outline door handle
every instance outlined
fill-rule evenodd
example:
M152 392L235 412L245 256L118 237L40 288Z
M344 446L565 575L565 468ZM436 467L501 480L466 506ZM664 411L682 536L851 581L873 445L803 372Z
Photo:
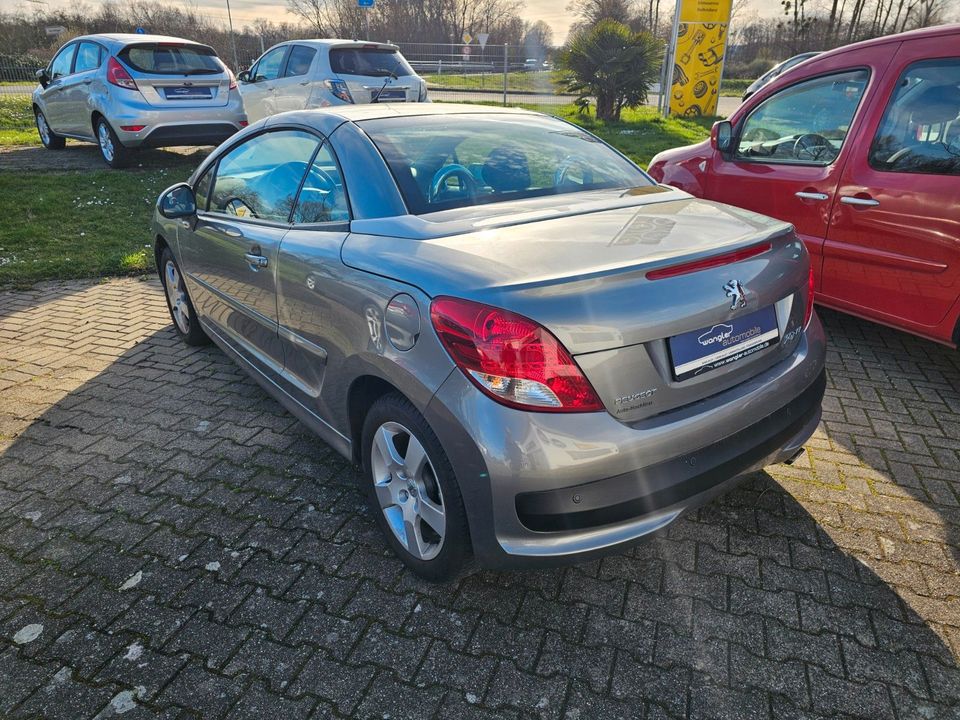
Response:
M89 85L92 84L92 79L87 79L83 81L84 86L85 85Z
M839 199L841 203L858 207L874 207L879 205L880 201L870 198L864 198L853 196L843 196Z
M805 200L823 201L828 199L829 196L827 194L818 192L799 191L795 193L795 197Z
M260 268L268 266L268 258L264 256L252 253L246 253L244 257L247 261L252 269L256 271Z
M304 82L300 82L299 85L304 86L309 85L310 81L302 81Z

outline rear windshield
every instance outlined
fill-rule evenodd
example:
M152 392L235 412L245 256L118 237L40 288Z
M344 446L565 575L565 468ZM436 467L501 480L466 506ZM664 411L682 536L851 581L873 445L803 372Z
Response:
M145 43L126 47L117 55L123 62L136 71L151 74L170 74L197 75L222 73L224 69L213 49L203 45L181 45L173 43Z
M414 75L413 71L399 51L395 50L359 47L333 48L330 53L331 68L335 74L355 75L377 77L385 77L390 75L403 76Z
M389 118L363 122L362 127L384 156L411 213L418 215L454 208L551 195L561 195L594 190L648 187L657 185L635 165L603 142L567 123L551 117L471 114Z

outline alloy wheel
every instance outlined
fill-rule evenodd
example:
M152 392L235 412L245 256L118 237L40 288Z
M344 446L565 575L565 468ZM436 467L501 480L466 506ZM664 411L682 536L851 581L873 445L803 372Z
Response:
M172 260L168 260L164 268L165 288L174 321L182 333L189 334L190 330L189 310L186 295L178 269Z
M104 158L108 163L113 161L115 152L114 146L109 129L105 122L101 121L98 126L97 133L99 145Z
M405 426L395 422L386 422L379 427L374 435L371 451L371 466L376 496L387 523L396 538L413 557L422 561L429 561L437 556L443 545L446 528L446 515L443 495L432 464L422 444Z
M38 112L36 116L36 122L41 139L45 146L50 144L51 138L49 127L42 112Z

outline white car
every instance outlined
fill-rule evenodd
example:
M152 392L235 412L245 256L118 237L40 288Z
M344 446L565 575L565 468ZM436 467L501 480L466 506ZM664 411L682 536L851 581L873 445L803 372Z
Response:
M312 39L283 42L270 48L247 70L238 75L240 93L250 122L281 112L356 103L387 102L428 102L426 81L416 74L395 45L339 39Z

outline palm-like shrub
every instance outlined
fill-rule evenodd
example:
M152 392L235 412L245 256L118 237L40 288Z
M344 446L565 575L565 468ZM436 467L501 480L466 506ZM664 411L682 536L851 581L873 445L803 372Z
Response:
M565 90L577 94L581 105L589 97L595 98L597 119L618 121L623 107L633 108L645 103L652 85L658 80L662 59L662 44L648 32L634 32L624 24L605 18L592 27L582 29L575 33L560 54L557 65L564 72L561 83Z

